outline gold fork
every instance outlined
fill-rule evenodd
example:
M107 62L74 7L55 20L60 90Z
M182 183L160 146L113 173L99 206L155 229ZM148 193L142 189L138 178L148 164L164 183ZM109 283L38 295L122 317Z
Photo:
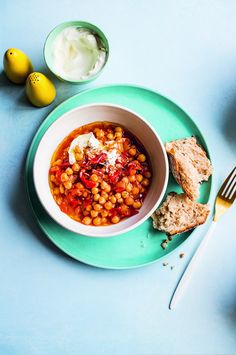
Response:
M200 244L194 255L188 264L181 277L177 285L170 302L169 308L173 309L180 299L189 280L194 267L197 263L202 252L214 230L219 219L233 204L236 198L236 166L226 179L220 189L216 198L215 205L215 213L210 227L207 233Z

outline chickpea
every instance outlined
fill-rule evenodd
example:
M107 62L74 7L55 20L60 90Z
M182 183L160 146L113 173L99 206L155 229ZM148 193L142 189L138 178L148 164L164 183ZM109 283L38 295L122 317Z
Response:
M126 187L126 191L129 192L131 192L133 187L131 183L129 183Z
M119 181L116 186L118 187L116 188L125 189L126 186L124 182L123 181Z
M130 169L129 173L130 175L131 176L136 175L136 169Z
M99 199L99 203L101 204L105 204L106 200L105 198L101 196Z
M104 216L101 220L101 224L104 225L108 224L107 223L107 218L105 217Z
M57 160L51 165L55 166L60 165L62 162L62 160L60 159Z
M72 182L71 181L68 181L64 182L64 187L67 189L71 189L72 187Z
M58 205L61 205L62 201L62 197L60 195L56 200Z
M104 210L101 211L101 216L104 218L108 216L108 211Z
M101 191L101 196L105 198L107 201L108 197L108 193L104 191Z
M64 187L61 183L59 189L60 189L60 193L63 194L65 191Z
M83 189L84 188L83 184L79 182L79 183L76 184L76 188L79 189Z
M100 211L102 208L103 207L99 204L95 204L94 207L95 212L96 211Z
M111 220L111 222L115 224L119 222L120 220L120 219L118 216L114 216Z
M100 194L94 194L94 198L93 196L94 201L98 201L100 197Z
M120 199L121 197L121 193L116 193L115 195L116 199Z
M135 156L137 152L136 149L137 148L133 148L131 147L128 152L130 152L128 153L132 156Z
M129 195L130 194L126 191L122 191L122 193L121 194L123 198L127 198Z
M129 208L127 205L123 204L119 207L121 207L121 211L125 216L127 212L128 212Z
M146 177L142 182L143 187L144 186L148 186L149 185L149 181Z
M83 158L83 154L81 153L75 153L75 158L77 161L81 161Z
M53 190L54 195L59 195L60 193L60 191L58 187L54 188L54 192Z
M83 197L85 197L85 199L88 195L88 191L84 191L83 193Z
M86 211L90 211L89 212L92 210L92 206L90 205L86 207Z
M128 207L129 206L133 205L134 201L135 200L131 197L129 196L125 199L125 203Z
M51 182L55 182L56 180L56 179L54 175L50 175L50 180Z
M66 173L62 173L61 177L61 181L64 182L68 181L69 179L68 175Z
M123 202L123 198L120 198L116 201L120 204L124 203Z
M74 175L70 175L69 178L69 180L73 183L76 181L77 177L77 176L73 174Z
M133 206L136 210L137 209L141 208L142 204L140 201L134 201Z
M121 139L122 137L122 132L117 132L116 131L115 136L117 139Z
M90 217L87 216L83 218L82 221L83 224L87 225L91 224L92 220Z
M143 176L141 174L137 174L136 176L136 180L139 182L141 182L143 180Z
M130 149L130 143L128 139L126 139L123 145L124 146L124 150L127 151Z
M127 183L128 185L129 181L128 177L123 177L122 180L126 185Z
M103 138L105 134L103 130L99 129L96 133L96 137L99 138Z
M137 160L140 162L145 162L146 160L146 156L143 154L139 154Z
M91 176L91 180L95 182L99 181L98 180L98 176L96 174L92 174Z
M81 150L79 146L77 144L74 149L75 153L81 153Z
M95 187L91 189L92 194L95 194L93 195L98 194L99 190L97 187Z
M113 194L109 199L110 199L110 200L114 205L116 202L116 198Z
M129 181L131 182L135 182L136 180L136 179L135 175L131 175L130 177L129 175Z
M146 178L150 178L151 176L151 172L150 171L146 171L144 174Z
M132 192L133 195L138 195L139 193L139 188L137 187L133 187Z
M140 193L143 193L145 190L145 188L143 187L140 188Z
M109 201L104 204L104 205L106 209L107 210L111 210L113 208L113 204Z
M97 217L93 219L93 224L97 226L100 225L101 225L101 221L102 221L101 217Z
M103 191L108 184L104 181L102 181L100 185L101 189L103 189Z
M111 190L111 186L109 185L107 185L104 190L105 192L109 193Z
M72 170L75 172L78 172L80 169L80 167L78 163L74 163L72 166Z
M123 129L121 127L117 126L116 128L115 126L115 131L118 132L123 132Z
M73 170L69 167L68 167L65 172L66 174L70 176L71 175L73 174Z
M91 217L93 217L94 218L98 216L98 211L92 210L90 211Z
M114 135L112 133L108 133L107 136L107 137L109 140L113 140L114 139Z

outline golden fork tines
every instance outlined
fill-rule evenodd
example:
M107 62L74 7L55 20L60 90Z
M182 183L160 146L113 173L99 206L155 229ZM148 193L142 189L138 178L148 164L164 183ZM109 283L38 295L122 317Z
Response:
M215 212L214 221L218 221L221 215L225 213L227 209L231 207L236 197L236 167L235 167L226 179L220 189L217 196L215 204Z

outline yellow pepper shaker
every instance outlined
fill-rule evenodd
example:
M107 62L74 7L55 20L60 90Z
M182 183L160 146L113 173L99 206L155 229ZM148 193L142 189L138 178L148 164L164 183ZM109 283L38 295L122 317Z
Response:
M3 61L4 69L5 72L9 80L17 84L24 84L26 80L28 75L32 72L33 72L33 68L32 64L30 60L26 54L20 50L15 48L10 48L5 52Z
M43 107L48 105L52 103L56 96L56 90L54 85L44 74L37 72L32 72L28 77L26 83L26 94L30 102L35 106L39 107Z

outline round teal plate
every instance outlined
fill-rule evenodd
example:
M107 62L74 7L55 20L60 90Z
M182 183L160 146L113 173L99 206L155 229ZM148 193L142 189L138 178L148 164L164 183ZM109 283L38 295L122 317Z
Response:
M109 238L95 238L79 235L66 230L51 219L42 206L39 201L34 187L32 171L33 161L39 142L49 126L63 114L68 111L78 106L91 103L108 103L119 104L135 111L149 121L156 130L164 142L176 139L195 135L200 143L207 149L205 141L199 129L187 114L173 102L157 93L141 87L130 86L126 85L111 85L87 90L76 95L61 104L49 114L40 127L34 138L29 151L26 164L26 184L29 197L34 214L41 228L51 241L59 248L67 254L76 259L87 264L98 267L116 269L139 267L153 262L168 254L174 250L188 238L192 232L188 232L181 235L177 236L169 243L167 248L164 251L161 246L162 241L166 238L164 234L152 228L152 222L150 218L140 226L133 230L125 234ZM211 188L211 179L201 186L201 195L199 201L204 203L208 202ZM181 191L179 187L170 175L167 193L169 191Z

